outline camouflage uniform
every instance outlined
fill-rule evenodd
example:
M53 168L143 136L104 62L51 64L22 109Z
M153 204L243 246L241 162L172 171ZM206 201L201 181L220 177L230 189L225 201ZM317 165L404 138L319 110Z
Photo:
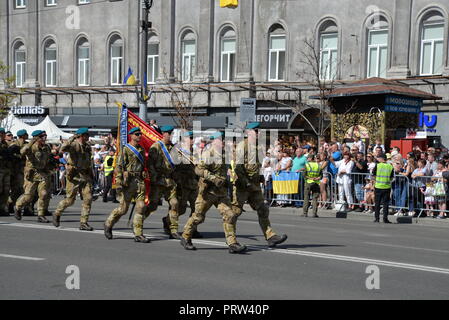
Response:
M20 154L20 150L28 143L22 138L20 138L11 144L11 149L13 157L12 169L11 182L11 190L10 201L11 205L15 205L17 200L24 192L24 170L26 161L26 157Z
M149 215L157 210L158 204L162 196L169 202L169 223L174 230L178 223L178 203L176 189L176 184L173 178L174 169L169 162L163 152L161 145L157 142L150 147L147 165L149 171L151 183L149 204L146 208L143 215L141 214L136 214L133 221L134 227L134 232L136 236L142 235L143 229L143 222ZM173 145L171 144L165 146L168 152L172 151Z
M59 203L54 214L56 217L60 217L65 209L73 205L79 192L81 193L83 201L80 223L84 224L88 222L92 204L93 176L92 166L93 168L91 146L88 144L82 144L76 140L76 136L75 136L61 146L61 152L68 152L69 154L68 162L66 168L66 198Z
M145 208L145 202L144 165L134 153L128 147L123 147L122 151L117 161L117 166L115 172L116 176L115 176L117 188L116 189L120 203L119 207L112 211L105 223L106 226L111 228L118 222L121 217L127 213L132 199L136 201L135 215L142 215ZM144 159L145 155L144 149L139 144L136 148Z
M182 237L187 240L191 240L193 233L198 225L204 222L206 212L214 205L219 211L223 219L223 226L227 244L230 245L237 244L236 233L236 224L237 216L233 211L231 207L231 202L228 196L226 184L227 172L227 166L220 152L218 152L213 147L203 152L202 159L199 164L195 169L195 173L200 177L199 184L198 196L195 203L195 211L186 223Z
M10 185L11 173L11 163L12 165L11 151L6 141L0 141L0 214L6 215L6 208L8 200L11 184Z
M38 203L38 217L44 217L47 211L51 194L51 178L53 167L51 158L52 158L51 148L46 144L40 146L35 142L38 141L34 139L31 143L26 144L21 150L21 154L27 158L24 171L24 176L25 180L24 185L24 194L20 196L16 203L16 208L19 212L25 207L32 203L37 189L39 198Z
M189 162L186 158L190 158L193 162L192 156L180 149L179 153L180 152L184 152L184 156L181 156L180 162L176 166L174 173L174 177L177 185L176 194L177 192L178 208L178 215L174 216L173 214L170 220L170 229L171 233L177 233L178 231L179 221L178 217L186 213L187 207L187 201L189 204L191 209L192 215L194 210L196 201L198 194L198 178L195 172L195 165Z
M276 235L271 227L269 219L269 211L268 206L265 205L262 191L260 185L261 178L260 173L261 164L257 160L257 149L248 151L248 140L246 139L238 144L236 150L236 155L237 163L235 168L235 172L237 177L233 189L233 209L238 218L243 212L243 206L247 200L253 210L257 212L259 224L266 239L267 240Z

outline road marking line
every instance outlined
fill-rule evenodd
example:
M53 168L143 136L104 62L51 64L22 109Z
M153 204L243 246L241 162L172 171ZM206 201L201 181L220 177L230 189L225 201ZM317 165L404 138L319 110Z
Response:
M362 242L365 244L375 245L378 246L391 247L408 249L419 250L435 252L444 253L449 253L449 251L447 250L435 249L416 247L405 246L399 245L389 244L370 242Z
M253 246L249 245L248 248L257 251L261 251L310 257L349 262L359 263L373 265L380 265L390 267L421 271L445 274L449 274L449 269L422 265L403 263L399 262L359 257L339 255L330 254L308 251L285 249L280 249L276 248L270 249L261 248L260 246ZM82 231L75 228L62 228L64 227L57 228L50 226L31 224L0 222L0 226L8 226L30 228L50 230L59 231L80 232L87 234L103 234L103 230L97 230L90 232ZM227 247L226 243L217 241L201 240L196 239L192 241L196 244L210 245L211 246ZM128 232L113 232L117 235L133 237L133 234ZM166 239L166 237L147 235L152 239ZM171 241L179 242L179 240L173 239Z
M0 254L0 257L6 258L19 259L23 260L38 261L42 261L46 259L42 258L30 257L25 256L21 256L5 254Z

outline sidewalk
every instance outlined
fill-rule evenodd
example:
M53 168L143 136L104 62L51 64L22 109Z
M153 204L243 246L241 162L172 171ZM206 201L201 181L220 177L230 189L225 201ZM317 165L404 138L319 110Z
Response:
M418 218L412 218L413 225L417 225L438 226L449 228L449 218L445 219L439 219L427 217ZM284 214L297 216L302 218L303 212L303 208L296 208L288 207L284 208L278 207L270 207L270 214ZM372 222L374 219L374 215L369 213L357 212L352 211L347 213L347 219L357 221L367 221ZM331 209L333 210L318 210L319 217L332 218L336 219L336 212L338 211ZM393 215L389 215L389 219L392 223L396 223L397 217ZM303 219L313 219L313 215L311 209L309 209L309 217ZM381 220L382 218L382 211L381 213ZM252 210L249 207L248 210Z

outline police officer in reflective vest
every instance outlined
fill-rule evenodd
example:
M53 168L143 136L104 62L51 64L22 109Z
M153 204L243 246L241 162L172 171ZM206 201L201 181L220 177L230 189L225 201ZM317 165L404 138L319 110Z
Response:
M309 196L312 192L312 208L314 217L318 217L317 213L318 209L318 199L320 195L320 181L322 177L322 171L320 165L316 161L316 155L310 152L307 158L308 162L305 167L305 182L304 199L303 216L306 217L308 216L309 202Z
M394 173L393 166L386 162L387 158L385 154L381 154L377 156L378 163L374 169L375 189L375 218L374 222L379 222L380 212L380 206L383 205L383 223L391 223L388 219L388 214L390 198L391 188L391 182L394 177Z
M106 156L104 160L103 165L105 180L103 192L103 202L107 202L108 200L108 196L110 190L111 194L113 203L119 203L116 199L116 190L112 189L112 185L114 168L113 163L114 165L115 151L111 149L108 156Z

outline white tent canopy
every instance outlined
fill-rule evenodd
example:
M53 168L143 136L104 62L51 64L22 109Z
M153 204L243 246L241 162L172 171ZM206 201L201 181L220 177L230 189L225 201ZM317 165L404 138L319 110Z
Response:
M47 134L47 141L51 143L59 143L61 138L64 140L68 139L73 135L63 131L55 125L48 115L41 123L34 126L30 126L19 119L12 114L11 114L1 122L1 127L2 127L16 135L19 130L23 129L27 130L28 133L31 137L31 133L36 130L45 130Z

